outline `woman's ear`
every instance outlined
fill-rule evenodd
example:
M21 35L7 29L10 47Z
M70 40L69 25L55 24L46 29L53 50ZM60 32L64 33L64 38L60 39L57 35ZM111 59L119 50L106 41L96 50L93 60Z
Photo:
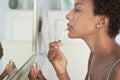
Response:
M104 26L106 23L106 21L107 17L103 16L98 16L97 21L97 23L96 28L100 28Z

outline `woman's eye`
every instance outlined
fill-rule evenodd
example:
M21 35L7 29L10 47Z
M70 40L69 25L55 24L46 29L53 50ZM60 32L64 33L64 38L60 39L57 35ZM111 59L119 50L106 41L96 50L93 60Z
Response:
M75 12L80 12L80 10L78 9L74 9Z

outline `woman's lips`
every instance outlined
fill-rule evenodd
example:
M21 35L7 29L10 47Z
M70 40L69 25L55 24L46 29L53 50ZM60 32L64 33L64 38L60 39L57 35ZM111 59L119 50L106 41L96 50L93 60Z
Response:
M67 30L70 30L72 26L68 23L67 26Z

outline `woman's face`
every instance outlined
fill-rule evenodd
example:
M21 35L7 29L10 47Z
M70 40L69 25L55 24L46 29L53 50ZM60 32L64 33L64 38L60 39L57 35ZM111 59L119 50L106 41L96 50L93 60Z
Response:
M88 36L89 35L95 34L96 30L96 25L97 23L96 16L94 16L93 9L92 0L75 0L74 4L74 8L66 15L66 17L69 21L67 30L69 31L68 36L71 38L84 38Z

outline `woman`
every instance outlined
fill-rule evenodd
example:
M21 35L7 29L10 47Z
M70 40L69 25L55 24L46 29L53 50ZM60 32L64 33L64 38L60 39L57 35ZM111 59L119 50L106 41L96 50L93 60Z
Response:
M5 69L0 76L0 80L2 80L6 77L9 78L14 72L16 68L15 64L13 63L9 63L11 64L7 64ZM0 44L0 60L2 58L3 54L3 49L1 43Z
M80 38L84 40L87 44L89 47L91 51L88 63L88 71L85 80L120 80L120 46L115 42L115 38L118 33L119 33L120 27L120 0L75 0L74 7L67 15L66 17L69 21L67 30L69 31L68 36L71 38ZM70 80L70 77L67 71L67 60L59 48L60 44L59 42L52 42L51 44L50 42L48 56L49 60L52 64L54 68L59 79L60 80Z

